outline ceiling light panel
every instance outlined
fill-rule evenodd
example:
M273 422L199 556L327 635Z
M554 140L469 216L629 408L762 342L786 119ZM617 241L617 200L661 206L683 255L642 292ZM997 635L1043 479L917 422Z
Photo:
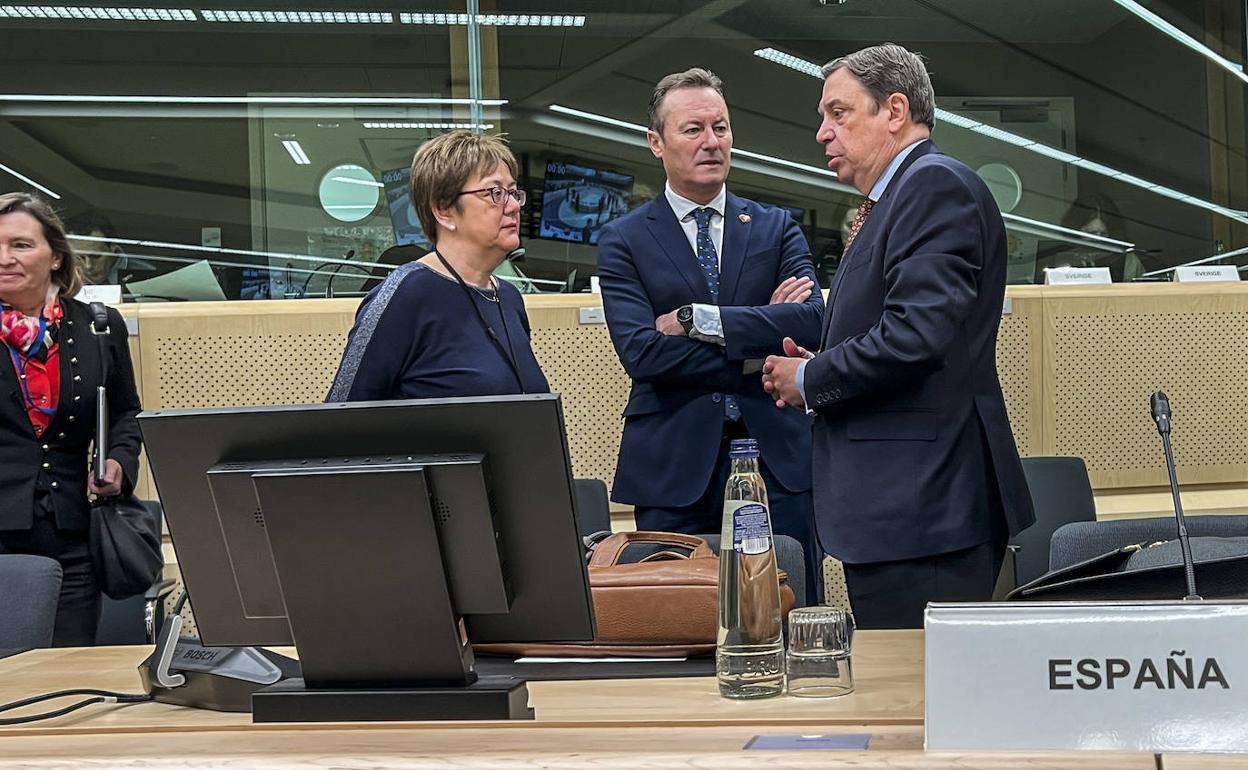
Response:
M481 26L536 27L581 27L586 25L586 15L554 14L478 14L477 21ZM417 12L405 12L399 14L399 21L404 24L427 25L468 25L470 15L461 13Z
M132 21L150 21L191 22L198 21L193 10L160 8L136 7L51 6L35 5L0 5L0 18L59 20Z
M386 12L360 11L296 10L258 10L229 9L225 10L200 10L205 21L213 22L234 23L355 24L388 24L393 22L393 14Z
M462 129L467 130L488 130L494 128L494 124L455 123L445 122L366 122L362 125L367 129L415 129L448 130Z

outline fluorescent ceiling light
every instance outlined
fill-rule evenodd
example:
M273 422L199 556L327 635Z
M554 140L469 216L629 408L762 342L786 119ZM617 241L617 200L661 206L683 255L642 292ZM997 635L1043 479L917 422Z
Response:
M768 47L755 50L754 55L777 64L781 65L813 77L822 78L822 68L814 63L780 51L773 48Z
M174 9L130 7L58 6L8 5L0 5L0 18L48 19L61 20L144 21L197 21L194 11L187 9Z
M282 144L296 165L309 165L311 162L300 144L297 140L283 140Z
M204 20L211 22L242 23L286 23L365 24L388 24L393 22L393 14L386 12L298 10L200 10Z
M62 196L50 189L4 164L0 163L0 169L32 186L53 198L59 200Z
M1210 60L1237 77L1243 82L1248 83L1248 75L1245 74L1243 66L1222 56L1190 36L1163 18L1133 0L1114 0L1117 4L1176 41Z
M483 26L514 26L567 27L583 27L587 21L585 15L552 14L477 14L477 22ZM463 26L469 24L469 14L461 13L421 12L404 13L399 14L400 22L404 24L429 25L456 25Z
M1200 207L1237 221L1248 223L1248 211L1233 209L1180 192L1110 167L1066 152L956 113L937 107L935 111L937 120L981 135L1026 150L1111 178L1190 205ZM771 48L763 48L753 51L756 56L817 78L822 78L821 68L813 63Z
M335 176L330 178L332 181L367 186L371 186L380 188L384 187L383 183L359 179L343 176Z
M367 129L425 129L448 130L461 129L470 130L477 129L488 130L494 128L494 124L455 123L434 122L366 122L362 125Z
M475 100L468 98L410 97L323 97L301 96L179 96L157 95L104 95L0 94L0 102L135 104L204 104L314 105L472 105ZM505 99L482 99L475 102L485 106L502 106L509 102Z

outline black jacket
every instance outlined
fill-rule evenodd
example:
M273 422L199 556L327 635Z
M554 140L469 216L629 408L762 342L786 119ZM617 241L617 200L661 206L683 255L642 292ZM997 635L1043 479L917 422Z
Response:
M87 485L96 414L95 393L101 377L99 346L91 330L89 306L73 299L62 299L64 314L58 334L61 384L57 411L42 439L36 437L24 406L17 374L10 360L0 361L0 530L23 530L32 528L36 489L48 490L59 529L84 530L88 527L89 507ZM124 474L123 491L131 491L137 476L140 435L136 417L140 409L124 319L115 309L108 308L110 332L106 345L110 360L109 382L105 383L108 399L109 421L108 456L120 464Z
M939 152L933 143L925 140L902 163L842 260L829 294L821 353L805 367L805 395L816 414L813 441L814 502L820 541L829 553L850 564L892 561L946 553L990 541L993 512L1002 510L1012 535L1032 524L1034 514L998 379L995 353L1006 279L1006 232L998 208L982 180L967 166Z

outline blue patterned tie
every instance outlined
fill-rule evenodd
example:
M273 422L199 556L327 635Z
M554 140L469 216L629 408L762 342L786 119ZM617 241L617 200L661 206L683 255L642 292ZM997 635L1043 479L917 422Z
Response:
M696 247L696 256L705 276L713 304L718 304L720 277L717 254L709 230L710 223L716 212L709 208L698 208L690 212L685 219L694 219L697 224ZM740 418L740 410L735 397L725 394L724 405L725 418L736 421Z

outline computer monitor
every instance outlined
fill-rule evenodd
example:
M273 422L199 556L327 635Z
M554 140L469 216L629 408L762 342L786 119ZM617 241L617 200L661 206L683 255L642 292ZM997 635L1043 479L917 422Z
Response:
M546 167L539 236L545 238L596 245L602 226L614 218L626 213L634 182L632 176L606 170L564 162L550 161Z
M541 394L423 400L151 411L138 416L148 457L203 644L220 646L297 645L306 681L317 686L390 686L456 677L456 650L471 665L467 642L591 640L594 626L582 544L577 527L570 464L559 395Z
M410 195L410 176L411 172L408 166L382 172L382 178L388 210L395 236L395 245L418 245L428 247L431 243L421 224Z

